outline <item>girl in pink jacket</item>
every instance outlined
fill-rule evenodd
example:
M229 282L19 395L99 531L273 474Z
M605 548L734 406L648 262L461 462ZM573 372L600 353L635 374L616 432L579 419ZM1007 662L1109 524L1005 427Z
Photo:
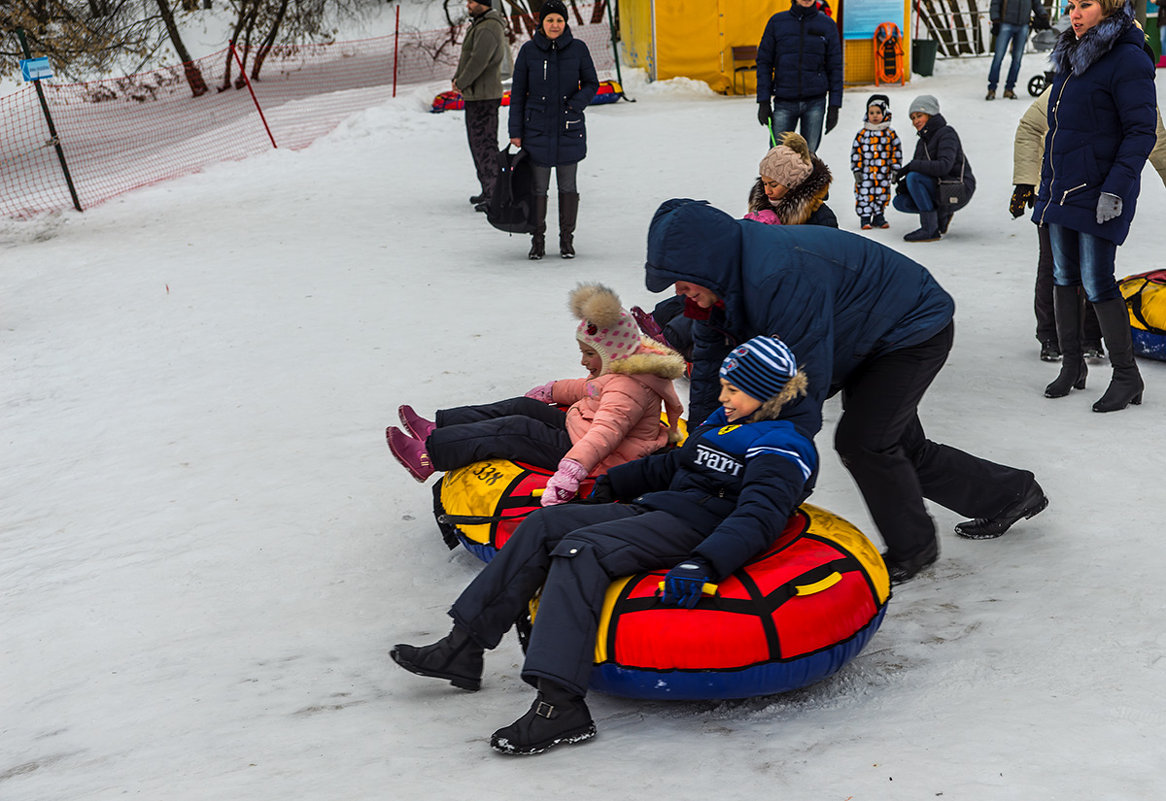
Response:
M555 470L540 501L545 506L571 501L584 478L652 453L679 438L677 426L682 407L671 382L684 373L684 358L666 346L641 336L638 327L612 290L600 284L584 284L571 291L568 304L580 322L575 333L588 377L553 381L533 389L524 396L489 404L438 410L433 422L420 417L409 405L398 408L404 430L391 426L385 431L392 454L420 482L437 471L447 471L489 459L507 459ZM661 403L667 416L667 424L661 420Z

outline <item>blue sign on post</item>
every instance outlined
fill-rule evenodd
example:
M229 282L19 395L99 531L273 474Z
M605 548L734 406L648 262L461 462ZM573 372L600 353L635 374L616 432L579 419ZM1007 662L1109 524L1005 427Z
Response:
M20 62L22 76L25 81L34 81L44 79L51 79L53 75L48 57L36 57L38 58L22 59Z

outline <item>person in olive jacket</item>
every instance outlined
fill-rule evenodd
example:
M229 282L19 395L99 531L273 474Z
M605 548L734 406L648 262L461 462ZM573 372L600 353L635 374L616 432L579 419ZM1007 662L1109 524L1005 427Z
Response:
M469 198L477 211L486 211L496 183L496 163L498 148L498 110L503 93L501 76L503 65L509 63L509 46L506 38L504 16L492 7L492 0L468 0L467 9L472 19L464 40L451 87L462 94L468 142L481 189L480 193Z
M913 158L896 173L897 192L892 205L899 211L920 215L920 228L905 235L903 240L913 242L934 241L946 234L954 212L969 202L975 190L976 182L958 135L941 114L938 100L932 95L922 95L914 99L909 108L909 117L919 136ZM939 192L940 180L958 180L965 186L966 199L955 205L942 202Z
M572 36L567 20L567 11L561 0L548 0L541 6L539 27L531 40L523 45L515 61L509 117L510 142L528 152L533 168L535 229L528 257L534 261L545 256L546 218L551 169L555 168L559 203L560 253L562 258L574 258L573 234L576 226L579 198L576 181L577 165L586 155L586 136L584 110L598 91L598 77L586 44Z

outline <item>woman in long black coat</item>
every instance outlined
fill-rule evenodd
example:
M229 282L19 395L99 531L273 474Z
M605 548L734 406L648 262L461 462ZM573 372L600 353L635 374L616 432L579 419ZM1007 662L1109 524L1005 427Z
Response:
M567 11L561 0L548 0L542 4L539 29L530 41L523 45L515 61L509 117L510 143L526 150L534 166L535 224L529 258L536 261L545 255L546 218L551 168L555 169L559 197L560 255L564 258L574 258L573 235L576 224L579 199L576 182L577 164L586 156L586 136L584 110L598 91L598 77L587 46L572 36L567 20Z

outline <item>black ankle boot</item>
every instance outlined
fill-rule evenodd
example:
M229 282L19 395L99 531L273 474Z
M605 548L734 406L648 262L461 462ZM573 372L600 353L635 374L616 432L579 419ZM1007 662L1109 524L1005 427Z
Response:
M467 631L455 625L447 636L428 646L416 647L405 644L397 644L390 651L391 658L404 669L418 675L449 680L453 686L470 691L480 690L483 667L483 648L474 643Z
M1083 309L1081 298L1077 286L1054 286L1054 314L1060 350L1062 357L1060 372L1057 378L1045 387L1044 395L1048 398L1057 398L1067 396L1072 389L1084 389L1086 384L1087 368L1082 352L1081 339L1081 324Z
M883 552L882 557L887 568L891 584L898 584L908 581L921 571L935 563L938 557L938 542L933 540L930 546L909 558L905 559L896 559L890 556L889 552Z
M1000 537L1015 523L1021 519L1031 518L1045 509L1048 504L1048 500L1039 484L1033 480L1032 485L1024 495L1009 505L993 518L978 518L955 525L955 531L959 536L969 539L990 539Z
M1113 370L1111 381L1105 393L1091 408L1096 412L1110 412L1124 409L1128 404L1139 405L1142 401L1144 384L1134 360L1131 332L1127 308L1123 299L1119 298L1094 304L1095 309Z
M491 746L501 753L512 755L529 755L541 753L558 744L571 744L588 740L595 736L596 729L583 697L545 679L540 679L538 683L538 694L529 711L511 725L497 730L491 738Z

